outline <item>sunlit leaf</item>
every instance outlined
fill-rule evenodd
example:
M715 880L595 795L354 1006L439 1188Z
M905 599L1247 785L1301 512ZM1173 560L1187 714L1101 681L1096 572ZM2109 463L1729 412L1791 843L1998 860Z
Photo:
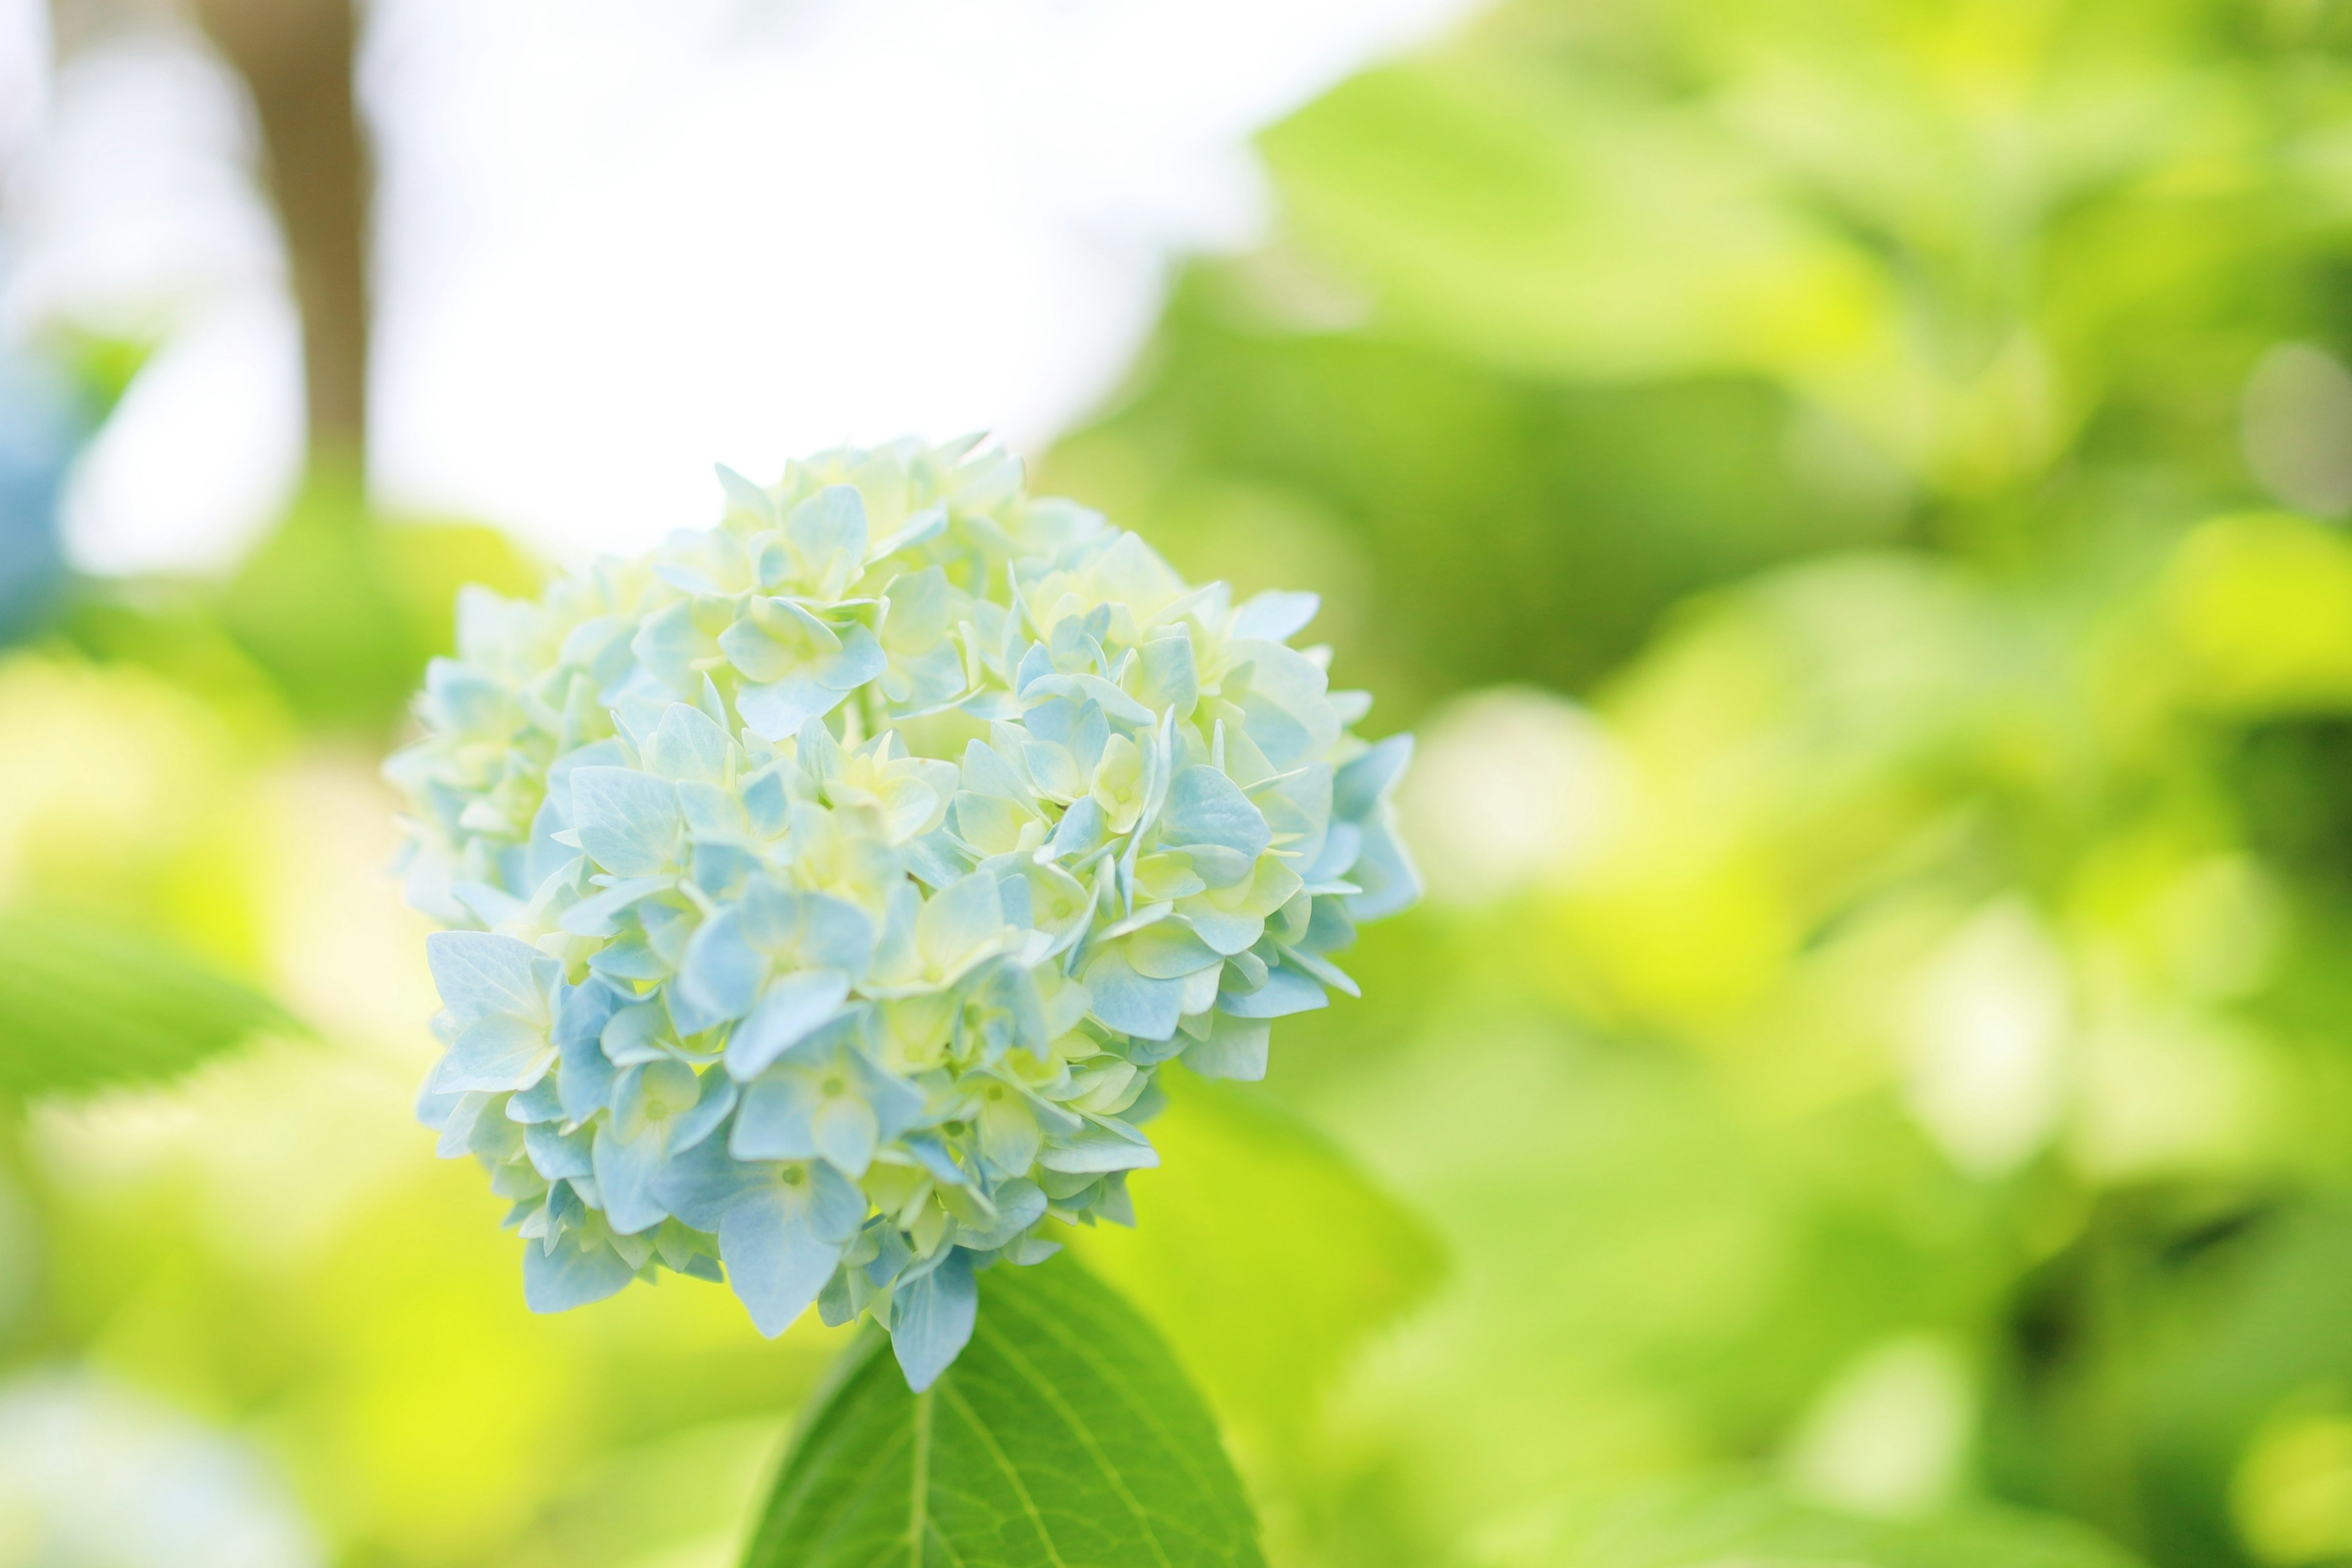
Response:
M0 1093L24 1095L170 1079L253 1037L296 1026L275 1001L155 938L80 920L13 914L0 917Z
M747 1568L849 1568L887 1562L913 1568L1246 1567L1262 1563L1251 1514L1207 1409L1150 1328L1121 1300L1066 1258L1036 1267L997 1267L982 1275L980 1321L970 1347L922 1395L912 1393L879 1334L848 1352L840 1381L797 1439L746 1559Z

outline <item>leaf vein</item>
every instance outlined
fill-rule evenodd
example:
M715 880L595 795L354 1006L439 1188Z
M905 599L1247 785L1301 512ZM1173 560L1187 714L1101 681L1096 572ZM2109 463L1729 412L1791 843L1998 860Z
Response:
M1054 1568L1069 1568L1059 1552L1045 1521L1020 1475L983 1422L950 1384L941 1385L946 1397L971 1427L1006 1479L1035 1531Z

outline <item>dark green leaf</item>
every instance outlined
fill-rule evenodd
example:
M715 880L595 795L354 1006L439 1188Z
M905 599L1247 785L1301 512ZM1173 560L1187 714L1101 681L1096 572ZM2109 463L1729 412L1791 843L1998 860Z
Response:
M1205 1406L1151 1330L1117 1296L1066 1257L1033 1268L997 1267L983 1273L975 1337L954 1365L924 1394L912 1394L878 1334L849 1351L842 1378L805 1427L784 1468L746 1560L748 1568L1250 1568L1262 1563L1253 1517Z
M27 1095L168 1079L255 1035L295 1027L288 1016L270 999L171 945L149 936L76 919L0 914L0 1094Z

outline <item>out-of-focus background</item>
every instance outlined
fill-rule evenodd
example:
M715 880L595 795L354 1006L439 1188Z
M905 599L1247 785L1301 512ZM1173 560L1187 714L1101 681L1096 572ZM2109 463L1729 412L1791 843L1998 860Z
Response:
M528 592L545 571L715 516L714 458L759 476L834 441L988 427L1034 458L1033 478L1142 531L1192 575L1321 591L1338 672L1423 744L1402 805L1431 896L1359 950L1367 1000L1285 1023L1262 1091L1179 1085L1139 1229L1088 1250L1159 1321L1218 1405L1282 1568L1633 1568L1782 1556L1913 1568L2352 1563L2352 8L2334 0L0 0L0 1564L683 1568L725 1563L783 1429L836 1342L816 1329L761 1342L724 1292L684 1281L551 1320L526 1314L498 1201L408 1120L433 1004L374 768L463 581Z

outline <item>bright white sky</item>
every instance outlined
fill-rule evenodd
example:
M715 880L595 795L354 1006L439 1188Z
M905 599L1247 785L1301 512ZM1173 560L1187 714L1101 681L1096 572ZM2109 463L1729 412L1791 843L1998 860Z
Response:
M1245 244L1267 221L1248 135L1370 59L1422 38L1467 9L1467 0L373 0L360 71L379 157L373 483L389 504L490 518L563 556L640 544L715 510L714 458L766 478L791 454L839 441L989 428L1032 450L1112 387L1151 325L1173 254ZM300 452L299 342L274 228L253 183L254 134L232 82L187 37L155 33L80 58L49 80L37 0L0 0L0 162L9 249L0 253L0 321L17 329L49 316L171 326L168 344L86 461L69 503L68 548L86 568L116 571L222 563L264 524Z

